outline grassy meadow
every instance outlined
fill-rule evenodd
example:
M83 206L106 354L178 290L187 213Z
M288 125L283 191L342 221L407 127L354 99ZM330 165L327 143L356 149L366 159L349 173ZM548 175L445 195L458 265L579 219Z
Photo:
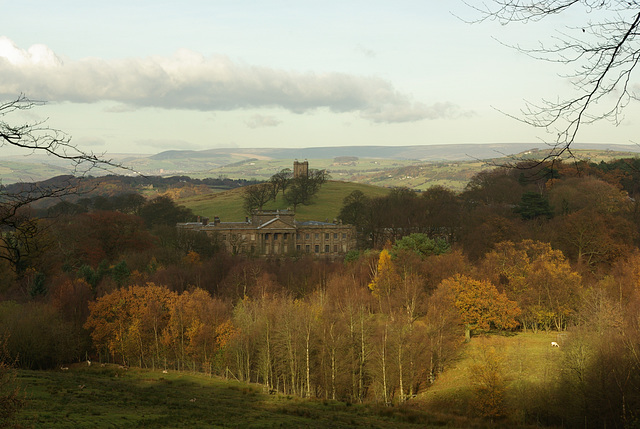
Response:
M427 413L401 409L390 412L376 405L349 404L336 401L305 400L289 396L265 394L261 387L194 374L130 369L126 371L115 365L87 367L78 363L67 371L20 371L19 378L26 388L28 405L20 414L18 424L24 427L45 428L84 428L88 427L109 428L136 427L171 428L299 428L348 428L357 427L380 428L403 428L422 427L431 419Z
M440 410L452 419L456 416L466 416L477 423L479 419L475 396L473 390L478 381L473 371L492 360L496 363L506 387L504 393L504 407L509 416L504 422L506 427L520 424L524 417L523 404L532 405L532 394L547 388L557 380L558 372L563 354L561 348L551 347L551 341L558 341L557 333L529 333L517 333L510 337L495 335L473 337L471 342L463 347L459 357L440 375L429 389L419 395L419 399L427 410ZM489 358L493 352L495 358Z
M185 372L170 371L165 375L159 370L124 369L112 364L101 366L95 363L89 368L85 363L69 365L69 371L19 371L19 380L25 389L28 402L16 421L20 427L44 428L121 427L186 428L214 427L263 428L275 427L298 428L342 428L365 427L373 428L496 427L523 427L521 405L530 400L530 393L553 381L563 349L550 347L550 342L558 339L555 333L521 333L509 337L494 335L474 337L470 343L463 346L457 359L440 375L432 386L404 404L386 407L380 404L356 404L320 399L309 400L265 393L261 386ZM498 357L500 369L506 383L505 406L511 416L491 423L479 416L474 404L474 384L473 367L487 362L487 353L494 351Z
M310 220L331 221L338 216L344 198L355 190L359 190L369 197L385 196L389 189L376 186L360 184L351 182L329 181L322 186L322 187L309 206L299 205L296 211L296 220L303 221ZM241 188L224 192L197 196L179 200L177 203L192 209L195 214L208 217L212 220L214 216L219 216L223 222L242 221L245 217L243 206L243 189ZM284 209L289 207L280 192L276 201L271 201L263 208L268 209Z

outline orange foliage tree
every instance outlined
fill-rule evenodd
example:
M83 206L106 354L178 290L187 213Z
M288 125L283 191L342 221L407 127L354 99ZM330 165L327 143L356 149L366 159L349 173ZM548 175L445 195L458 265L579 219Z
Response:
M500 293L492 283L473 279L462 275L457 275L443 281L439 287L449 289L453 292L453 304L457 309L460 315L461 321L465 328L465 337L468 342L471 336L471 331L488 331L492 326L501 329L511 329L519 325L516 319L521 310L514 301L509 300L504 293Z
M99 350L107 351L115 359L118 355L124 365L137 361L140 366L151 364L153 367L164 354L160 343L161 334L169 321L169 311L176 299L176 294L163 286L157 286L151 282L144 286L131 286L126 289L118 289L104 296L89 304L90 313L84 328L91 330L91 336L95 346Z

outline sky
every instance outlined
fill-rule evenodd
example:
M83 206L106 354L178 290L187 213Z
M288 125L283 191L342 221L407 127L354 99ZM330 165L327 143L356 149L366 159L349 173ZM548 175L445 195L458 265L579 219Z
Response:
M333 1L279 0L193 1L136 0L100 2L61 0L0 0L0 100L11 100L21 93L46 105L1 119L10 123L47 120L47 126L65 131L80 148L98 153L152 153L178 149L344 146L349 145L426 145L433 144L549 142L554 136L513 119L528 100L553 99L572 91L557 65L532 59L505 44L535 45L542 36L549 35L568 19L583 19L575 15L536 23L503 26L495 22L470 24L478 15L460 0ZM617 127L605 122L583 128L578 142L632 144L640 129L636 107L630 106L624 121Z

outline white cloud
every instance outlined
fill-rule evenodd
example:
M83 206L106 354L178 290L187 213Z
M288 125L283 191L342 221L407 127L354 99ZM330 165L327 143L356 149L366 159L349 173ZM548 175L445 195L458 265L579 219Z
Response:
M269 127L273 127L277 126L283 122L272 116L267 116L256 114L244 122L248 125L247 126L253 129L258 128Z
M237 63L225 56L204 57L198 53L182 50L170 57L133 58L107 61L99 58L88 58L77 61L63 61L46 46L37 45L23 51L5 37L0 37L0 96L9 98L21 93L38 99L87 103L109 100L122 104L114 110L121 111L126 107L155 107L169 109L186 109L206 111L225 111L248 108L279 107L299 114L317 109L328 109L334 112L360 112L362 117L375 122L406 122L445 117L456 109L446 103L429 106L414 102L406 95L399 93L390 82L380 78L336 73L301 73Z

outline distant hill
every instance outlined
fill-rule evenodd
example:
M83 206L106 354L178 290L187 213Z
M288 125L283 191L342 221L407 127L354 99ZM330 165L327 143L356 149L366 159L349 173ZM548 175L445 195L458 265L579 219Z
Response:
M339 146L300 148L249 148L215 149L196 151L166 151L149 157L156 160L177 159L198 159L235 156L240 158L273 159L326 159L344 156L377 159L375 158L406 160L433 161L462 161L490 159L513 155L534 149L544 150L550 147L542 143L509 143L505 144L457 144L435 145L393 146ZM592 149L625 152L640 152L640 148L634 145L575 144L574 149Z
M266 180L274 174L284 168L291 168L294 159L308 159L312 168L328 170L334 180L349 181L384 186L404 186L416 189L425 189L434 185L442 185L455 189L461 189L471 176L482 169L508 162L511 157L526 158L542 157L549 147L542 143L514 143L510 144L468 144L401 146L363 146L288 148L220 148L197 151L187 150L164 151L154 155L110 154L110 158L132 169L111 171L115 174L157 176L188 176L194 178L221 178ZM16 182L42 180L57 175L70 174L69 168L64 168L58 159L34 155L23 157L8 157L0 161L0 177L4 185ZM632 145L575 144L572 152L583 158L597 160L635 156L640 153L640 147ZM90 174L101 175L109 173L101 170L93 170Z

